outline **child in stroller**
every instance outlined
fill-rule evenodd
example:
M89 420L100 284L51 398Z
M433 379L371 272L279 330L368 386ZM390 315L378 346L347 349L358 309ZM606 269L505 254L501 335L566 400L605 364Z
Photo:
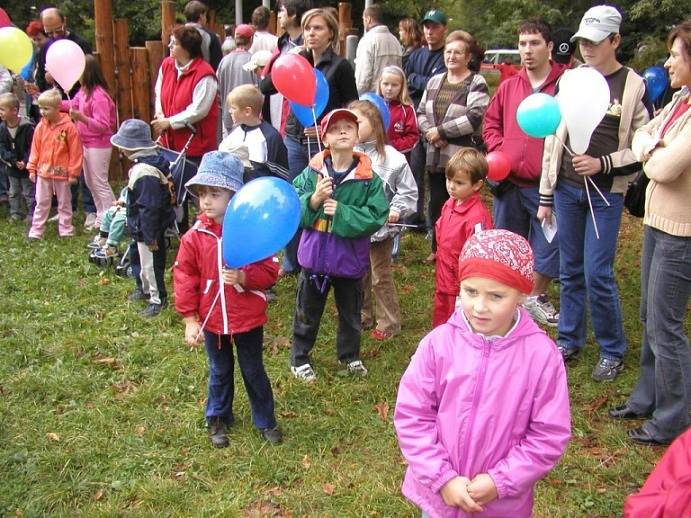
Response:
M89 250L89 261L90 261L102 267L110 266L120 254L120 245L125 235L126 219L126 209L128 188L124 187L120 193L117 201L104 213L99 230L99 233L87 246Z

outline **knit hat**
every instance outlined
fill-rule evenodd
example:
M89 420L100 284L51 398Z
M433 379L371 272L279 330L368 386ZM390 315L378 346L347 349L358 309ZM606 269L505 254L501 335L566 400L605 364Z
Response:
M148 123L138 119L128 119L123 121L116 134L112 136L110 140L111 144L121 149L132 151L147 149L154 149L158 145L152 140L150 127Z
M350 120L357 125L358 121L357 115L353 112L347 109L334 109L325 116L323 118L320 124L320 133L322 140L330 125L338 121L343 119Z
M242 162L236 157L230 153L218 151L212 151L203 155L202 159L197 172L185 185L188 191L195 195L194 186L204 186L221 188L236 192L243 186L243 180L244 168Z
M470 237L466 242L461 252L459 263L459 281L471 277L489 278L516 289L525 294L529 294L533 288L533 253L527 240L521 236L504 229L494 229L480 232Z
M581 38L595 43L599 43L612 34L619 33L622 17L620 13L615 7L607 5L598 5L591 8L583 15L577 33L571 37L571 42Z

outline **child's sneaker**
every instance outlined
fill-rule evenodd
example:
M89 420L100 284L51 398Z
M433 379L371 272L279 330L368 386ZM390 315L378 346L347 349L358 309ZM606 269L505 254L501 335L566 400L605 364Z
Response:
M215 416L210 418L208 425L208 432L212 445L217 448L224 448L230 445L228 440L226 426L221 417Z
M363 377L367 376L368 372L367 368L366 368L361 360L354 360L347 363L346 366L347 371L350 375Z
M291 371L296 378L302 381L307 382L314 382L316 379L316 375L309 363L296 367L291 365Z
M282 441L283 435L280 429L277 426L273 428L265 428L260 431L263 438L268 442L272 444L277 444Z
M622 359L612 359L604 357L600 357L599 361L594 368L591 374L593 380L601 382L604 381L613 381L623 369L624 365Z
M539 323L552 327L558 327L559 315L551 302L547 298L542 295L539 296L531 296L527 297L523 305L533 318Z
M106 244L107 238L97 235L87 245L87 248L93 250L99 250L106 246Z

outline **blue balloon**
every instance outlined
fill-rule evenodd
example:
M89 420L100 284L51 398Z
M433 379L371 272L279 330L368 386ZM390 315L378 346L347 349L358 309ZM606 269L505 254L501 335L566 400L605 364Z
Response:
M383 98L375 93L371 92L367 92L359 96L359 100L368 101L374 104L377 108L381 116L383 124L384 130L388 131L390 123L390 114L388 106Z
M296 192L292 185L284 180L273 177L261 177L247 183L235 194L229 203L224 217L222 235L222 248L224 263L231 268L238 268L269 257L285 246L296 232L300 218L300 202Z
M521 102L516 112L516 116L519 127L529 136L537 138L542 138L555 133L561 121L561 114L557 100L553 97L547 94L541 93L536 93L528 96Z
M653 66L645 70L643 74L644 79L645 79L650 100L653 102L657 101L667 88L668 84L668 79L666 70L662 67L658 66Z
M316 88L315 97L314 116L312 112L312 107L301 105L289 100L290 106L295 116L304 127L311 127L315 125L314 118L315 114L317 119L324 111L328 103L329 97L329 85L321 70L315 69Z
M25 81L27 81L31 79L31 74L34 62L34 56L32 56L32 57L29 61L21 70L19 74Z

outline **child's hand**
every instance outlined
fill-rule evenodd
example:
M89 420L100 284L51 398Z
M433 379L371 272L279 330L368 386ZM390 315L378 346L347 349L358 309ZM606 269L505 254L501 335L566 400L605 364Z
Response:
M304 135L307 137L312 138L316 138L317 136L317 130L316 126L313 126L308 128L304 128Z
M192 347L198 347L200 342L201 336L201 326L199 322L195 319L190 319L185 321L185 338L186 344Z
M16 168L20 170L24 170L26 166L26 163L23 161L17 161L15 164Z
M392 209L391 208L388 218L388 222L390 223L394 223L398 222L400 218L400 214L396 211Z
M224 269L222 274L224 283L231 285L240 284L238 285L243 285L246 279L245 271L238 269Z
M317 210L322 204L326 200L330 197L333 191L333 185L331 180L328 176L323 176L317 183L315 191L312 195L310 199L310 205L313 210Z
M157 242L153 242L151 243L147 243L147 247L151 252L155 252L159 250L159 246Z
M78 183L78 178L76 177L69 177L68 180L68 182L70 185L74 185Z
M483 473L476 476L467 487L468 493L472 499L480 505L484 505L498 498L498 494L497 489L490 475L486 473Z
M453 507L458 507L468 513L474 513L483 511L483 508L471 498L468 492L468 487L470 480L466 477L457 476L445 484L440 491L441 496L446 504Z
M88 122L87 121L86 117L79 111L78 110L70 109L69 114L72 120L84 123Z
M335 200L331 198L330 198L323 202L324 213L329 216L334 216L336 212L338 204L339 203Z
M29 173L29 178L32 183L36 183L36 173L32 172Z

